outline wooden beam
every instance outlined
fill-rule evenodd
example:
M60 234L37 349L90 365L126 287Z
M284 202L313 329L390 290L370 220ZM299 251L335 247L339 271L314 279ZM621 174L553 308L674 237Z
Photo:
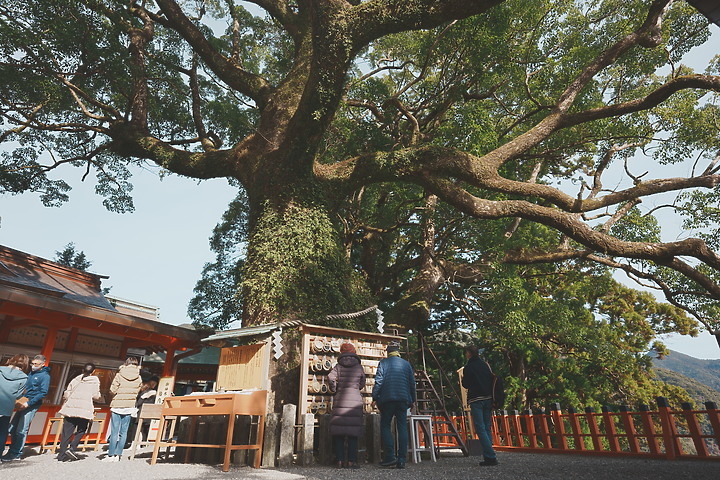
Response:
M41 351L41 354L46 357L46 365L49 364L51 359L54 348L58 330L57 328L52 327L47 329L44 345Z
M67 341L65 350L69 352L73 352L74 351L76 342L78 337L79 329L76 327L72 327Z
M172 344L176 349L192 345L170 335L165 335L149 331L111 323L57 311L42 309L36 307L10 302L3 302L0 313L11 314L21 319L23 325L39 324L44 326L61 328L74 327L82 329L107 333L138 340L147 345L165 345Z

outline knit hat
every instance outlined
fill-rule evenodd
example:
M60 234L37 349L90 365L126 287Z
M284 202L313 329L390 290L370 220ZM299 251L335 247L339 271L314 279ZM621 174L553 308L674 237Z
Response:
M340 353L351 353L355 354L356 350L353 344L348 342L341 344L340 349Z
M399 342L391 341L393 342L388 343L387 347L386 349L387 353L395 352L399 352L400 350L400 346Z

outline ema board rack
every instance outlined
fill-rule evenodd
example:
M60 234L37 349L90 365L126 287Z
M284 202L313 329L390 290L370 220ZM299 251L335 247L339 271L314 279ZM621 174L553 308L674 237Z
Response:
M371 405L372 400L371 395L376 373L380 360L386 357L386 345L394 341L398 342L405 339L400 336L332 328L307 324L302 326L302 344L298 417L305 413L320 415L333 412L333 396L329 390L327 376L335 365L340 354L340 348L343 343L353 343L366 376L366 385L361 391L365 405L365 413L373 412Z

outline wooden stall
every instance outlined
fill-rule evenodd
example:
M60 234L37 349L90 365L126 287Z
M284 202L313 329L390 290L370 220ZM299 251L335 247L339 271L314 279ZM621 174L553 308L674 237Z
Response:
M328 389L327 375L336 363L343 342L353 343L366 374L367 382L362 392L368 414L373 413L371 407L371 394L376 370L381 359L386 357L386 345L392 341L405 341L402 336L334 328L295 321L287 321L282 323L253 326L219 332L202 340L206 344L221 348L215 392L251 389L267 390L267 423L265 431L263 461L264 466L291 465L295 453L298 464L311 465L316 455L323 464L330 445L326 430L333 401ZM367 415L366 423L372 433L367 436L360 451L373 461L379 460L379 415Z
M71 379L80 374L85 363L92 362L97 366L96 373L100 380L103 399L98 404L97 419L109 418L109 387L117 369L127 356L141 357L151 352L167 352L167 358L162 367L162 376L174 377L179 359L201 350L200 337L193 329L165 324L159 321L157 308L104 295L101 286L103 276L71 268L54 262L0 245L0 362L20 352L30 355L42 354L48 359L51 381L49 392L30 426L28 444L41 442L50 419L55 417L60 407L62 393ZM105 430L109 422L98 422L93 425L93 434L102 434L99 425ZM51 436L57 432L57 421L49 432Z
M403 340L401 336L340 329L308 324L303 324L300 328L302 335L302 351L301 355L299 399L297 412L299 421L303 413L321 415L332 412L333 398L328 389L327 375L336 364L342 343L348 342L354 345L366 375L366 386L362 391L366 413L372 413L372 390L375 380L375 374L380 360L386 357L386 347L389 342Z

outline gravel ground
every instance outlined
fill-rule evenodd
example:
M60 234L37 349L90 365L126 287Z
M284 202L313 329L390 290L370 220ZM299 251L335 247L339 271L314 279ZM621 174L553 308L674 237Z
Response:
M514 480L534 479L661 480L718 480L720 476L720 462L687 460L675 461L591 456L499 452L498 457L500 464L496 467L478 467L478 458L446 453L435 463L424 461L419 464L408 464L406 470L382 469L374 465L365 465L357 470L341 470L326 466L300 467L281 469L256 469L231 465L229 473L222 472L221 465L158 463L152 467L149 463L150 451L146 450L132 461L126 460L116 463L104 463L99 460L105 456L105 452L87 452L80 461L60 463L51 452L39 455L36 448L26 450L26 459L0 465L0 478L11 480L55 480L78 479L109 480L174 480L193 479L214 480L219 479L318 480L355 478L365 480L411 480L421 479L436 480L491 479Z

